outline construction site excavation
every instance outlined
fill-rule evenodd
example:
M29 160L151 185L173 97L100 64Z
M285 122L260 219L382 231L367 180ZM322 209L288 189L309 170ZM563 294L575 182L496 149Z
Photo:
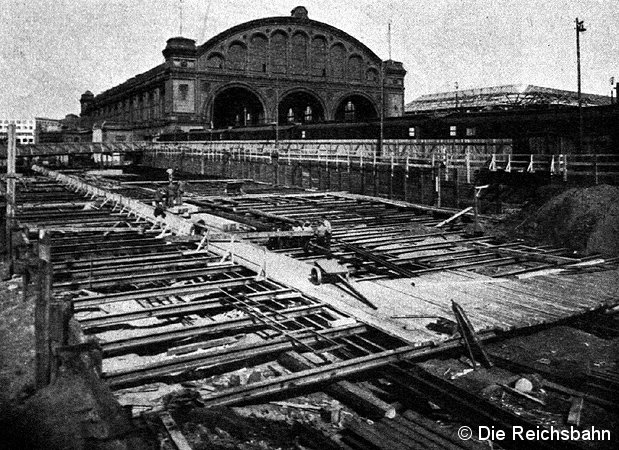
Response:
M386 1L310 1L307 6L275 1L148 0L80 1L31 0L2 2L2 51L0 102L0 450L619 450L619 83L616 79L619 11L615 2L448 0Z
M251 177L248 160L202 154L182 169L174 157L146 166L155 155L144 149L142 154L127 153L121 164L112 161L90 168L52 158L38 158L6 178L4 316L14 327L2 326L6 411L2 418L9 442L19 442L25 448L289 448L405 449L418 448L615 448L619 428L617 355L619 286L616 187L604 185L571 189L552 183L535 190L536 201L513 190L498 199L484 194L493 185L475 186L470 206L451 208L325 188L311 171L303 174L315 188L305 187L269 156L270 183ZM496 214L497 201L510 211Z

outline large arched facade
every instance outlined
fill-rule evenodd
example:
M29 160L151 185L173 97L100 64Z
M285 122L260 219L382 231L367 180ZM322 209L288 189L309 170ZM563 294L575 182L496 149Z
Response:
M165 131L169 129L221 128L292 122L297 123L342 120L361 120L379 116L382 106L385 117L402 115L404 103L404 70L401 63L382 60L360 41L341 30L326 24L309 19L305 7L296 7L290 17L274 17L255 20L235 26L215 36L198 47L193 40L179 37L170 39L164 51L165 63L91 99L82 102L82 115L98 119L124 120L136 125ZM355 109L355 115L346 110L349 100Z

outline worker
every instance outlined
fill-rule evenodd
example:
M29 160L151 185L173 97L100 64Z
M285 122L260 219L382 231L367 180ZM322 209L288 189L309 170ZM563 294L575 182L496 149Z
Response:
M177 206L182 206L183 202L183 193L185 192L186 186L186 182L182 181L179 181L177 185L176 198L176 202L175 202Z
M322 220L322 226L324 229L324 235L325 247L330 250L330 246L332 234L332 228L331 223L325 218L327 217L323 217Z
M166 216L165 211L163 205L161 204L159 204L155 206L154 213L154 217L156 218L161 217L163 220Z
M292 247L297 247L302 246L302 237L297 236L293 236L289 241L291 243ZM303 227L301 222L296 222L292 225L291 230L295 232L299 232L303 231Z
M162 188L157 188L154 194L153 206L155 207L160 206L160 208L163 204L164 197L164 193Z
M166 206L169 208L175 205L174 204L174 203L176 195L176 190L174 182L170 181L167 187L166 196Z
M328 249L329 242L327 240L327 228L324 223L324 221L319 221L316 225L314 233L316 244L320 247ZM330 242L330 237L329 240Z
M173 168L169 168L168 170L167 168L168 179L169 183L171 183L173 182L174 174L174 170Z

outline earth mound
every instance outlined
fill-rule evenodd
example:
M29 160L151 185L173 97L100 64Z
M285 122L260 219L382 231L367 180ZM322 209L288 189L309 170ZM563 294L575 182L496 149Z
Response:
M607 185L599 185L594 187L570 189L548 200L522 224L520 231L538 239L543 242L557 246L563 246L587 255L598 253L606 257L619 256L619 187Z

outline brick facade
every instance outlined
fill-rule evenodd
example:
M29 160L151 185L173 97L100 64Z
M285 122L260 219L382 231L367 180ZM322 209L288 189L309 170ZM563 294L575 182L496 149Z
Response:
M81 98L83 122L87 125L106 120L130 124L136 131L136 138L153 136L162 132L200 128L220 128L293 122L315 122L337 120L360 120L379 117L382 100L385 117L402 116L404 106L404 70L401 63L389 60L383 61L365 45L346 33L329 25L309 19L304 7L296 7L290 17L273 17L251 21L228 29L197 47L194 40L178 37L169 39L163 53L166 62L97 96L87 92ZM381 89L381 70L384 75L384 89Z

